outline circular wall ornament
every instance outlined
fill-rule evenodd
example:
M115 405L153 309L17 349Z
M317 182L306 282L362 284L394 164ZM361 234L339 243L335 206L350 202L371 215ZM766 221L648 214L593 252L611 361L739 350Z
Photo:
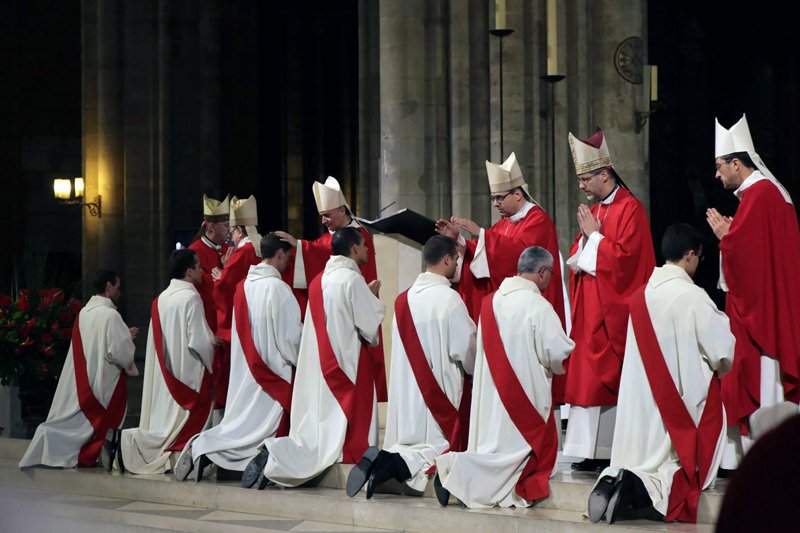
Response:
M621 77L630 83L635 84L643 84L643 69L642 56L643 44L640 37L634 36L624 39L618 46L615 51L614 58L614 64L617 71Z

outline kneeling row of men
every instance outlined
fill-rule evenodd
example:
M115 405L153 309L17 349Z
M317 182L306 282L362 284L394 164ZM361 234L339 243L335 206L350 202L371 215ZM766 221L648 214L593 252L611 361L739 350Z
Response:
M125 374L136 375L131 334L113 307L121 291L117 275L102 271L95 278L97 293L82 311L74 329L72 345L48 421L40 427L20 465L92 465L99 455L104 467L140 474L174 471L178 480L204 478L215 466L242 472L242 486L262 489L271 484L292 488L316 480L337 462L356 463L347 480L347 495L354 496L365 484L368 499L385 483L405 483L407 491L421 493L432 479L439 503L447 506L451 493L464 507L525 506L548 496L557 453L557 430L552 413L551 377L560 373L574 347L552 306L541 294L551 282L554 258L545 248L530 246L519 257L517 275L504 280L497 291L484 298L477 329L460 297L450 286L458 261L457 241L445 236L432 237L423 248L426 270L395 302L387 427L382 450L377 447L377 401L367 345L376 345L385 310L377 295L380 282L366 283L358 268L368 260L363 235L351 228L341 228L331 238L332 256L310 286L305 323L301 323L299 305L280 276L290 260L291 246L273 233L260 240L262 263L253 266L235 293L231 343L231 381L223 421L207 430L211 402L205 401L215 340L203 318L203 305L195 288L203 273L193 250L176 250L170 258L171 285L153 302L145 371L142 416L139 428L118 430L125 412ZM717 377L731 368L734 340L726 317L691 279L702 255L702 236L686 224L669 227L661 247L667 261L632 298L611 467L603 472L589 501L589 518L610 521L626 506L651 506L668 520L695 521L699 491L714 482L726 430ZM83 353L107 353L105 360L89 364ZM93 389L110 397L95 398Z

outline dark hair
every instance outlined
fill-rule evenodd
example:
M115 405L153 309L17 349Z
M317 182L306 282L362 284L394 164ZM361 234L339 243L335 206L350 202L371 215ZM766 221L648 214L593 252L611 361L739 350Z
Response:
M169 257L168 268L168 272L171 279L183 279L185 276L188 269L194 266L196 259L196 254L194 250L186 248L184 249L174 250Z
M116 285L116 281L119 277L117 273L111 270L100 268L92 275L91 284L95 294L100 295L104 295L107 282Z
M332 254L349 257L353 246L359 244L363 241L363 237L357 229L350 227L344 227L346 228L341 228L334 233L331 242Z
M422 250L425 263L428 266L433 266L438 264L443 260L445 256L453 256L457 254L456 240L443 235L436 235L428 239L424 245Z
M261 258L266 259L274 258L278 250L283 250L289 253L292 248L291 244L283 240L273 232L267 234L262 236L260 243Z
M703 243L703 235L694 227L685 223L678 223L669 226L664 233L661 244L661 250L665 259L669 261L679 261L687 253L691 250L698 254Z
M756 166L747 152L735 152L720 157L727 163L730 163L734 159L739 159L742 164L746 167L752 169L756 169Z

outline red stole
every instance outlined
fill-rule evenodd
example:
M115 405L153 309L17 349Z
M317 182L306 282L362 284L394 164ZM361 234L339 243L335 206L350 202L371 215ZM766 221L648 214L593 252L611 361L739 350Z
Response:
M284 410L275 436L280 437L288 435L289 428L292 393L292 384L286 381L270 369L259 353L254 343L249 320L249 312L244 287L244 280L237 287L234 297L234 315L236 330L247 364L254 379L263 390L280 404Z
M308 303L315 329L322 373L326 383L339 404L348 421L343 450L343 464L353 464L358 462L369 445L368 440L372 414L374 388L372 363L365 347L362 343L358 359L356 382L354 385L338 364L327 330L323 302L321 282L323 273L321 273L309 284L309 298Z
M531 448L530 456L515 487L517 494L529 502L549 496L548 481L556 460L558 443L557 433L552 412L546 423L536 410L519 381L509 360L505 350L493 310L493 299L496 292L484 298L481 311L481 328L486 361L500 399L513 422Z
M89 382L85 356L79 326L79 315L73 325L72 337L73 359L76 385L79 405L84 415L90 422L94 430L92 437L81 447L78 458L78 466L85 467L95 466L108 430L119 427L122 423L127 405L127 375L122 370L108 405L104 407L96 398Z
M173 399L184 409L189 410L189 416L183 427L173 442L167 447L165 451L181 451L189 439L202 431L208 418L212 405L212 383L211 374L204 368L200 391L196 391L179 380L166 367L164 354L163 337L158 309L158 296L152 302L151 313L153 339L160 369L166 385Z
M679 459L682 468L674 474L668 505L666 521L677 520L696 524L698 502L702 486L712 465L713 456L723 423L722 406L719 379L714 375L711 380L705 405L699 425L695 425L675 385L665 361L646 305L644 285L630 297L630 315L635 336L646 374L658 409Z
M463 401L470 396L466 390L469 383L465 381L465 390L462 396L461 406L458 410L453 406L437 381L431 369L418 336L408 304L408 289L397 296L395 304L395 316L400 338L416 381L428 409L451 446L447 451L457 452L466 449L466 438L468 434L468 425L464 424L465 420L462 414L466 411L466 424L468 424L468 419L469 401Z

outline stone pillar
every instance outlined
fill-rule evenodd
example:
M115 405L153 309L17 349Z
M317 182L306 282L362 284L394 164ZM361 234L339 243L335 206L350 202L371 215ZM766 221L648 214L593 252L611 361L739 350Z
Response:
M420 0L381 0L379 5L380 51L380 208L396 202L390 209L409 208L434 218L449 215L451 194L449 151L447 57L445 51L448 38L445 3Z

